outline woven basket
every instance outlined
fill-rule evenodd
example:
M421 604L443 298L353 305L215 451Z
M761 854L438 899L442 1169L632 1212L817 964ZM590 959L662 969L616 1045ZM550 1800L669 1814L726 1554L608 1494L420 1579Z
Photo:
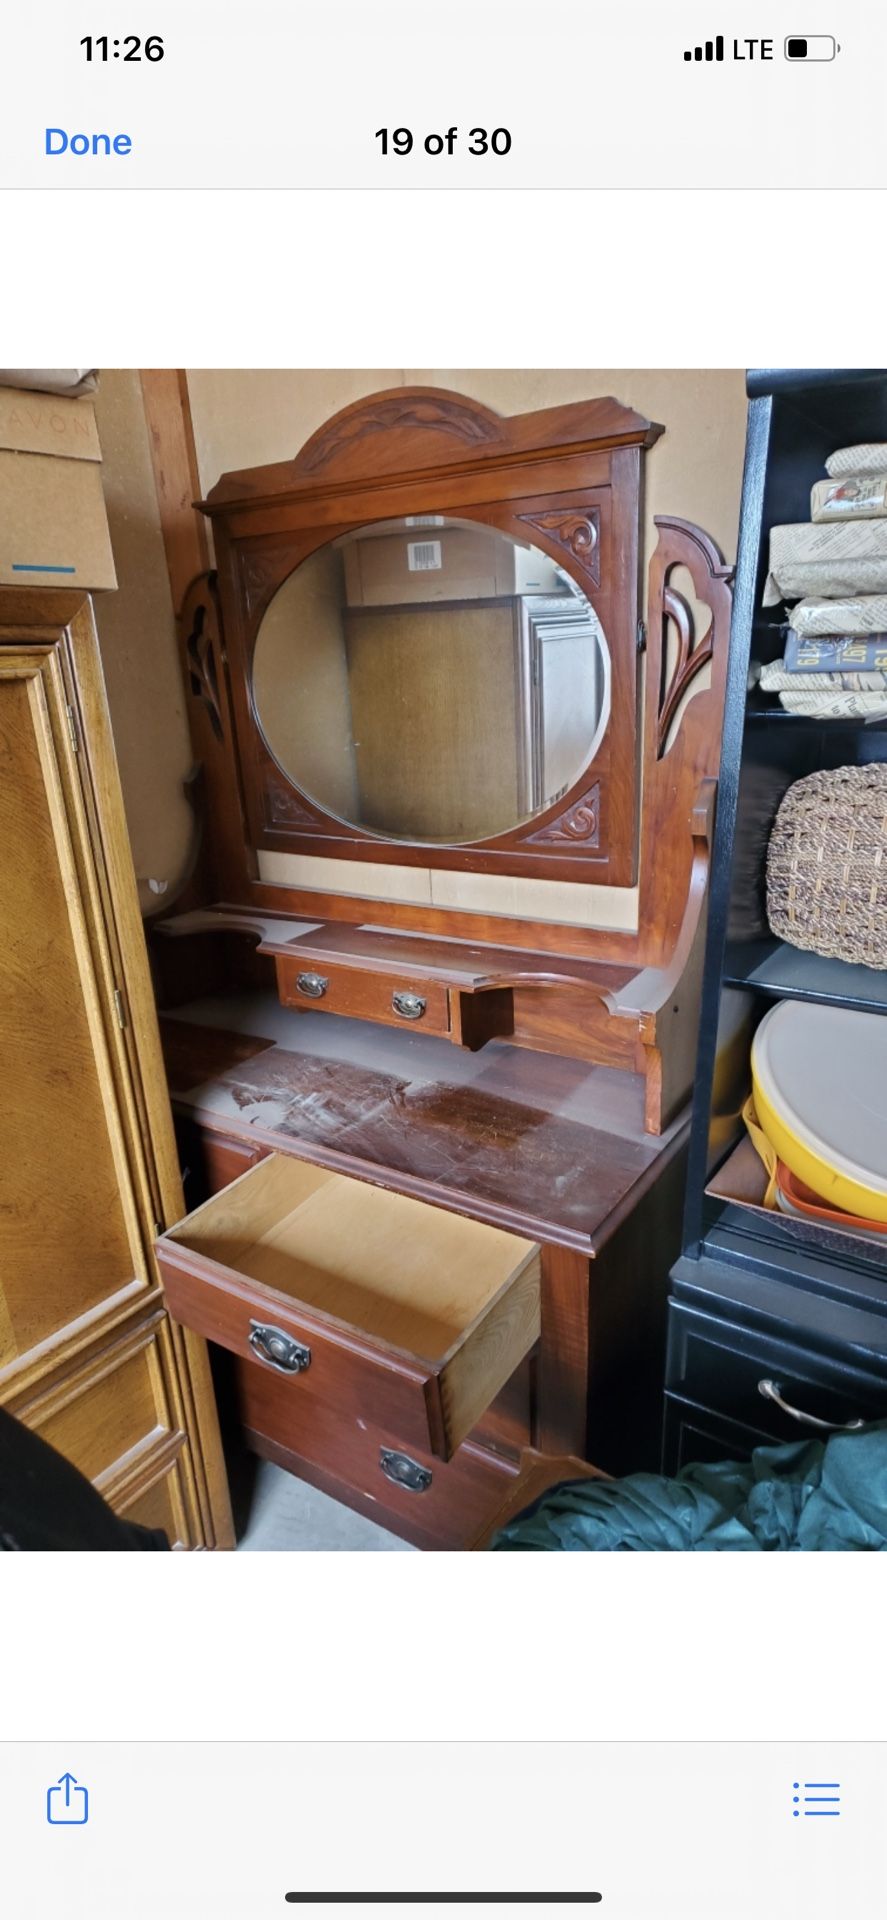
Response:
M817 772L794 783L782 799L770 837L767 856L767 915L772 933L792 945L824 956L887 969L887 765L869 765Z

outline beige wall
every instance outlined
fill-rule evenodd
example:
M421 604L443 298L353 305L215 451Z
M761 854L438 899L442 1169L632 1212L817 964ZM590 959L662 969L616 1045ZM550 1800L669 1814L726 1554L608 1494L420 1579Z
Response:
M143 909L160 904L147 885L149 877L172 884L186 865L190 844L190 812L182 790L192 757L179 665L173 613L138 373L130 370L103 372L96 397L96 411L103 458L103 480L119 589L95 596L96 616L127 817Z
M555 370L542 371L388 370L354 372L189 370L188 377L202 487L206 492L225 470L293 458L306 439L338 408L381 388L415 384L450 387L508 415L608 394L664 425L666 432L646 457L648 552L654 512L669 512L698 522L720 543L728 557L734 559L745 428L745 376L740 370Z
M744 378L740 371L550 370L544 372L382 369L349 371L199 370L187 373L202 489L205 494L224 471L293 457L309 435L340 407L377 389L405 384L442 385L466 393L507 414L610 393L663 424L666 432L647 457L647 558L653 546L652 516L664 510L700 522L734 558L745 425ZM120 591L99 604L99 625L137 872L173 881L187 862L190 820L180 787L190 760L170 604L137 374L104 373L98 397L98 416L105 460L104 472Z

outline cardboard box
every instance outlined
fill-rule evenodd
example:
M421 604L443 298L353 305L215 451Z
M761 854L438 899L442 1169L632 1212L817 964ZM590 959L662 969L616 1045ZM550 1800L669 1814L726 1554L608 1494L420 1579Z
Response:
M344 546L346 602L351 608L507 597L519 592L551 592L557 590L556 564L534 550L517 546L495 529L434 524L429 522L382 536L365 537Z
M101 478L101 454L93 404L88 398L69 398L0 387L0 583L15 585L69 585L94 590L117 586Z

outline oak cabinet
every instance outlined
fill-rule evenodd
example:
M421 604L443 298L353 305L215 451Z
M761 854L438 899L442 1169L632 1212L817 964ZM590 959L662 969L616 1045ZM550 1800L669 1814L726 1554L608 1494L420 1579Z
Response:
M158 1228L181 1214L183 1206L143 937L89 601L80 594L5 588L0 595L0 967L4 1096L0 1110L0 1400L85 1472L121 1511L145 1495L146 1478L175 1477L174 1530L183 1543L206 1546L229 1543L230 1520L214 1406L202 1342L174 1327L165 1314L152 1247Z

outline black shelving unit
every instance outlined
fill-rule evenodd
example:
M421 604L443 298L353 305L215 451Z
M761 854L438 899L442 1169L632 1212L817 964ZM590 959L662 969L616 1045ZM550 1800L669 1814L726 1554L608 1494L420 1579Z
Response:
M852 1007L878 1012L887 1011L887 973L802 951L771 937L726 945L722 979L725 985L759 993L775 999L794 998L835 1006Z
M887 439L887 371L757 370L748 376L749 412L734 605L682 1257L672 1272L663 1457L668 1473L692 1459L740 1458L761 1443L815 1437L854 1421L887 1418L887 1237L881 1241L740 1204L709 1190L729 1183L723 1169L744 1135L739 1112L750 1086L749 1057L755 1027L774 1001L787 998L887 1014L887 973L794 949L770 934L765 915L765 849L779 803L793 781L820 768L887 760L887 726L791 716L750 681L750 665L781 657L781 610L761 606L772 525L809 519L810 489L830 452L842 445Z

